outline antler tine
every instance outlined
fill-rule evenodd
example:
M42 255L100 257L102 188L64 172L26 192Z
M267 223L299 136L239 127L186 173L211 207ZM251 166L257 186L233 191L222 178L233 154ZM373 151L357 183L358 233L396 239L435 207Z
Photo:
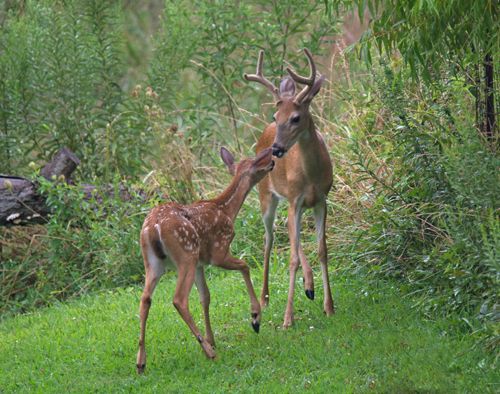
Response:
M277 101L279 98L278 88L274 84L264 77L262 71L263 67L263 63L264 51L260 49L257 65L256 74L244 74L244 78L249 81L252 81L260 83L270 90Z
M294 70L289 67L285 68L295 82L307 85L295 96L294 101L299 104L307 95L311 89L314 84L316 77L316 67L310 51L306 48L304 48L304 52L308 60L310 71L310 76L306 78L297 74Z

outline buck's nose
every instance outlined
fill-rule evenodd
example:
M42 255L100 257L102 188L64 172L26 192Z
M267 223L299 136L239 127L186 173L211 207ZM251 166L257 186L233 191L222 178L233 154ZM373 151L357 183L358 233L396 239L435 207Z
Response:
M283 156L286 152L284 148L276 144L273 144L272 147L272 154L277 157L279 158L283 157Z

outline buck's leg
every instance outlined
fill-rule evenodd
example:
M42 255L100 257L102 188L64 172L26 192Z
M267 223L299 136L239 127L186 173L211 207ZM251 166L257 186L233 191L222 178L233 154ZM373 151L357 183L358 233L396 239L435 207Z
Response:
M199 293L201 303L203 308L206 332L206 337L208 342L215 348L215 342L213 332L211 327L209 313L210 295L208 287L205 278L204 267L200 266L196 270L195 282Z
M307 261L306 257L299 239L299 251L300 261L304 277L304 287L306 296L313 301L315 294L314 290L314 286L313 273L311 268Z
M314 207L314 212L318 244L318 252L321 265L324 296L324 311L328 316L331 315L335 312L334 305L329 282L328 267L328 261L326 239L325 233L326 215L327 212L326 207L326 201L323 201Z
M290 204L288 211L288 228L290 244L290 259L289 268L290 274L288 298L284 318L283 328L289 328L293 323L293 302L295 287L295 281L300 259L299 254L300 226L302 206L302 200L299 199Z
M261 192L261 202L262 218L264 223L265 231L264 265L263 282L260 301L261 306L264 307L268 306L269 302L269 266L274 237L273 228L277 206L279 201L272 193L268 192L265 196Z
M200 344L206 356L211 359L215 358L215 352L211 344L201 335L200 331L196 325L189 310L188 299L195 277L197 259L183 259L177 262L178 277L173 302L173 304Z
M144 264L146 269L145 282L145 286L141 297L140 306L140 330L139 347L136 364L138 374L139 373L143 373L145 369L146 363L145 336L146 328L146 324L151 304L151 298L159 279L164 274L164 266L162 261L158 257L154 255L152 251L148 254L143 247L143 252Z
M214 265L225 269L232 270L239 270L242 274L247 288L251 303L251 308L252 326L254 331L258 333L260 328L261 314L261 307L256 297L256 296L251 279L248 265L243 261L239 259L235 258L228 254L223 258L214 260Z

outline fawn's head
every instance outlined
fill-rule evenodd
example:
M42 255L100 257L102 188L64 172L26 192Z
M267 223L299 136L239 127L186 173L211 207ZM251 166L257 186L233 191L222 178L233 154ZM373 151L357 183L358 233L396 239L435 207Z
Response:
M309 63L310 71L310 77L305 77L301 76L294 72L291 68L287 67L288 76L283 79L280 84L279 89L263 76L262 69L264 51L260 50L256 74L244 74L245 79L261 83L270 90L276 101L277 110L273 117L276 123L276 135L272 147L274 155L280 158L295 144L302 134L310 128L312 120L309 110L309 107L312 100L319 91L324 80L324 75L317 78L316 71L316 67L309 49L303 49L306 55ZM296 93L296 83L306 85L300 92Z
M265 149L258 153L255 158L244 159L236 164L233 156L226 148L222 147L220 153L221 158L228 168L230 175L244 177L249 177L250 185L254 185L264 178L264 176L274 168L274 162L272 159L272 148Z

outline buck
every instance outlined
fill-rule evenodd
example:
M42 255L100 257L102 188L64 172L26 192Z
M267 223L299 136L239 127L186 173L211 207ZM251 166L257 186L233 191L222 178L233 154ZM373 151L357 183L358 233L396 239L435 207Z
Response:
M256 153L272 148L273 155L277 157L275 169L262 180L258 185L261 210L265 229L264 274L262 291L260 301L262 306L267 306L269 302L269 262L273 241L273 227L278 201L283 198L289 201L288 216L288 229L290 245L289 288L283 328L290 327L293 323L293 303L296 274L300 262L304 277L305 294L309 299L314 300L314 287L312 270L300 245L301 216L305 208L313 208L318 242L318 253L321 266L324 298L323 304L325 315L333 315L334 307L328 276L327 249L325 236L326 210L326 197L332 185L332 164L324 141L321 135L316 129L309 109L312 100L319 91L324 80L324 76L317 76L315 63L309 50L304 49L310 67L310 77L302 77L287 66L288 76L281 81L279 89L263 75L262 69L264 52L260 51L257 64L256 74L244 74L245 80L261 83L273 94L277 109L273 117L275 121L267 125L256 146ZM296 94L296 83L306 85Z
M251 324L256 333L260 330L261 308L254 291L247 263L232 256L228 250L234 235L234 221L250 189L273 169L272 149L263 150L253 159L245 159L236 165L232 155L227 149L221 148L221 158L233 176L232 181L222 194L213 200L201 201L188 205L173 203L162 204L152 209L145 219L140 236L140 242L145 268L145 284L140 303L140 331L139 348L137 356L137 372L143 373L146 363L145 339L146 323L151 303L151 298L156 285L168 266L177 270L177 281L173 301L175 307L201 346L206 356L211 359L215 358L215 342L209 316L210 296L204 274L204 265L209 264L230 270L239 270L242 274L251 300ZM194 282L197 286L204 314L206 338L202 336L189 310L188 298Z

